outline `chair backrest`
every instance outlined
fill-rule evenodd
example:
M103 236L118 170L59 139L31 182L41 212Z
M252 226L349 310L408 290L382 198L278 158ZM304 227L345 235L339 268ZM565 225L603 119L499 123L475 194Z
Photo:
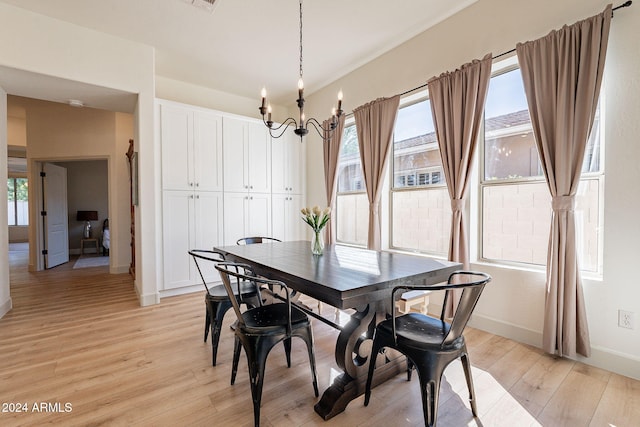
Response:
M203 270L208 271L212 270L217 263L225 261L225 258L223 253L217 251L207 250L193 249L187 252L192 256L205 288L209 293L209 287L207 284ZM210 266L205 267L206 264L210 264Z
M441 317L443 321L448 299L453 297L453 289L462 289L462 295L461 295L448 333L445 337L442 344L450 344L461 336L486 285L492 279L489 275L481 272L467 271L456 271L450 275L446 289L445 297Z
M291 329L291 308L290 293L288 288L283 282L275 280L270 280L256 275L253 271L250 265L240 263L224 262L216 263L216 268L219 272L224 286L231 301L239 325L244 326L245 324L240 307L240 303L242 300L242 296L240 292L240 283L248 281L253 282L258 290L258 294L260 298L259 290L263 285L272 286L280 286L286 290L286 303L288 306L288 319L287 332L290 333Z
M259 236L254 236L252 237L247 237L238 239L236 243L237 245L260 244L265 242L280 242L282 241L276 238Z

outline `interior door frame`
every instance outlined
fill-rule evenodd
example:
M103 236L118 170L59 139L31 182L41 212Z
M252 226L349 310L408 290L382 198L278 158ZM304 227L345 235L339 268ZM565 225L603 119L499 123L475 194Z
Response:
M43 209L43 192L42 181L40 177L40 172L44 163L55 163L60 162L105 160L107 164L107 177L108 189L111 185L110 180L111 173L109 156L99 156L97 157L65 158L31 159L28 162L28 174L30 192L29 196L30 204L30 212L29 219L30 223L35 225L33 233L29 233L29 271L45 271L44 258L42 255L44 230L43 222L40 213ZM107 195L108 199L108 211L110 216L112 209L112 201L108 191ZM114 258L115 255L113 244L110 251ZM36 202L32 205L32 199ZM35 206L32 212L31 206Z

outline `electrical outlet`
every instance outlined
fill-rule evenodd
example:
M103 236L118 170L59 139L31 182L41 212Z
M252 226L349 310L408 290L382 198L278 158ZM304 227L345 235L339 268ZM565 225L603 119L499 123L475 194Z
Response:
M622 310L618 310L618 326L624 328L630 329L634 329L634 313L629 311Z

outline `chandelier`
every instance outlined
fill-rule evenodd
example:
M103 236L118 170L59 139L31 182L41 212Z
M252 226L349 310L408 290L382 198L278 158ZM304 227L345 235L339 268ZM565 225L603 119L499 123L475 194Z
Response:
M298 93L297 105L299 110L299 120L290 117L275 128L271 116L272 112L271 105L267 103L267 99L266 88L263 88L261 94L261 105L259 109L264 124L268 127L271 137L276 138L281 137L289 126L294 126L293 132L301 138L308 134L310 126L314 128L323 140L329 139L337 127L338 119L343 113L341 108L342 100L342 90L338 94L338 98L337 109L333 108L332 113L332 117L328 128L325 128L319 121L314 118L305 118L304 109L305 100L303 94L304 90L303 75L303 21L302 0L299 1L300 15L300 23L299 27L300 45Z

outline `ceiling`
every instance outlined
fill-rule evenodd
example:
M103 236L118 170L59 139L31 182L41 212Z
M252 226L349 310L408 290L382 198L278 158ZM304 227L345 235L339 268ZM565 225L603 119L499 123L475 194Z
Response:
M217 0L213 12L196 7L188 0L0 0L5 3L85 27L156 47L156 75L183 81L242 96L259 98L260 89L266 85L272 103L284 105L292 104L295 98L299 67L299 5L297 0ZM391 3L387 0L306 0L303 4L303 41L305 90L308 95L418 34L476 1L406 0ZM0 84L11 94L64 102L70 99L80 99L91 106L93 97L101 97L100 105L121 101L125 106L133 102L123 93L82 85L80 94L74 93L75 84L27 73L17 79L15 74L19 71L0 67ZM112 106L106 109L122 108Z

